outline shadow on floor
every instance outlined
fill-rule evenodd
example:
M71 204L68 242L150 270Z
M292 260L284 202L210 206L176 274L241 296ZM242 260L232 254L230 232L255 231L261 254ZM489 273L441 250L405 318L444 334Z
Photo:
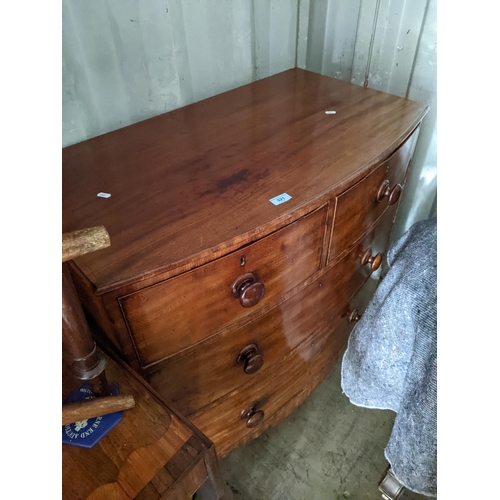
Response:
M381 500L381 496L377 486L387 470L388 464L384 456L384 449L390 436L395 416L393 411L364 409L351 404L340 389L340 361L326 379L306 401L288 417L275 427L270 429L255 440L235 450L219 462L226 485L228 500L337 500L349 498L353 500ZM429 498L406 491L400 500L417 500Z

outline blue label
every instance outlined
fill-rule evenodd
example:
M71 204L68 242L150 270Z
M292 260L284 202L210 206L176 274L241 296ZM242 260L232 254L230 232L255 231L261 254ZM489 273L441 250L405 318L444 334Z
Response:
M62 443L86 448L91 448L96 444L116 426L123 419L122 412L116 412L114 413L76 422L62 427ZM95 398L87 383L72 393L66 400L65 403L72 403ZM110 386L111 395L118 395L120 390L115 386Z
M277 206L290 200L292 197L286 193L284 193L280 195L273 198L269 200L270 202Z

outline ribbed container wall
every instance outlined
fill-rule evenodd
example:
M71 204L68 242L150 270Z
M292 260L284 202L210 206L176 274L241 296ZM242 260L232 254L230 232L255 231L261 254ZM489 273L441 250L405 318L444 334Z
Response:
M378 90L428 104L430 108L423 122L408 181L392 237L392 241L398 238L415 222L436 214L437 182L437 121L436 98L437 41L436 0L301 0L297 52L297 66L305 69Z
M62 142L64 147L149 118L286 70L295 67L298 0L249 1L245 0L103 0L96 1L62 0L63 49Z

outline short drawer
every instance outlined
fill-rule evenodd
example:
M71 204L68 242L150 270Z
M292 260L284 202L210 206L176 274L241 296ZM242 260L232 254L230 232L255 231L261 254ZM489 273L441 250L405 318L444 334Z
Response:
M148 376L148 382L184 415L189 416L264 372L273 377L274 367L298 345L317 331L325 327L334 313L340 309L363 285L372 272L370 263L361 266L361 260L368 249L375 255L385 251L391 221L384 216L381 220L352 251L333 267L298 293L241 328L222 332L177 355L173 356L158 365L159 369Z
M326 205L279 231L224 257L194 270L119 299L120 305L142 367L146 367L193 345L236 321L270 303L306 279L320 269L328 206Z
M418 133L417 129L393 155L369 175L336 198L336 207L328 257L327 261L330 262L340 257L344 252L349 250L361 235L371 227L390 206L395 208L401 195L408 166L413 153Z

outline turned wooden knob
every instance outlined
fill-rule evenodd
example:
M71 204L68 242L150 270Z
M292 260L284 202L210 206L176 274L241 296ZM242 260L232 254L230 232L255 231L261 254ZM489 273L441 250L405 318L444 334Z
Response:
M371 273L372 272L376 271L380 266L382 262L383 257L380 253L375 256L372 255L372 253L371 249L368 249L364 254L361 260L361 265L363 266L369 264L370 264Z
M359 312L358 308L355 308L351 313L349 317L349 323L356 322L361 318L361 315L359 313Z
M264 284L258 281L254 273L245 273L236 279L232 286L232 293L234 297L239 299L241 306L246 308L255 306L263 297L265 293L265 288Z
M237 358L237 363L245 365L243 369L246 374L252 374L256 372L263 366L264 362L264 356L260 353L257 344L249 344L241 350Z
M246 409L242 411L240 415L240 419L246 420L246 426L249 428L253 428L259 425L263 421L264 417L264 412L261 410L256 410L257 406L257 402L252 402Z
M379 189L377 195L377 201L380 202L386 197L388 197L388 205L392 205L396 203L399 199L402 191L402 186L399 184L397 184L391 189L389 180L384 180Z

